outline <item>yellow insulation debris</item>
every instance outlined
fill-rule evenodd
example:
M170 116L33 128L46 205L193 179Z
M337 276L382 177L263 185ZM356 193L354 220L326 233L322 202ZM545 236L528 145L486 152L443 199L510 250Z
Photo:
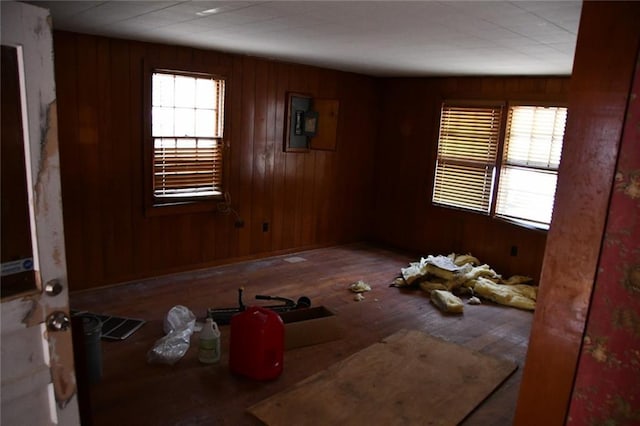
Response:
M419 262L411 262L407 268L401 268L400 277L396 278L391 285L396 287L417 286L429 294L433 303L444 312L462 313L463 309L462 300L453 293L468 293L472 296L478 296L496 303L527 310L535 310L537 295L537 287L529 284L533 278L517 274L505 280L487 264L483 264L471 254L459 255L453 253L447 256L436 256L430 255L426 258L421 258Z

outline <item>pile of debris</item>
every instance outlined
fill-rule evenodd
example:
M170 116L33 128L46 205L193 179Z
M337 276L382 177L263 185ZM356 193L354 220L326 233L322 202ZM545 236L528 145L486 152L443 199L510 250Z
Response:
M447 256L434 256L430 255L426 258L421 258L419 262L411 262L407 268L401 268L401 275L392 282L391 286L400 287L418 286L430 295L431 300L437 308L445 312L456 313L463 313L464 304L459 296L469 295L468 304L480 304L481 300L477 296L500 304L527 310L534 310L537 296L537 287L530 284L533 278L519 275L515 275L505 280L487 264L480 264L479 260L470 254L464 255L457 255L453 253Z

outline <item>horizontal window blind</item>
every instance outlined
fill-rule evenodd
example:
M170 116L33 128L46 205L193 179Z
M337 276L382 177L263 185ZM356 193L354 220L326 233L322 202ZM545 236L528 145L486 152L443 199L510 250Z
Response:
M154 197L182 197L218 195L222 193L221 183L222 179L222 142L218 139L178 138L156 138L154 142Z
M557 170L559 166L567 113L567 109L559 107L517 106L509 107L505 144L505 153L503 161L508 165L540 168L550 170Z
M567 109L562 107L513 106L509 109L502 168L499 181L496 209L496 216L527 221L547 227L551 220L557 180L557 171L560 163Z
M167 71L153 73L152 88L152 128L153 150L153 193L155 198L165 199L215 196L222 193L223 132L224 114L224 80L200 74L193 76Z
M502 106L489 107L453 106L445 104L442 109L433 195L431 199L434 203L477 211L489 214L502 111Z

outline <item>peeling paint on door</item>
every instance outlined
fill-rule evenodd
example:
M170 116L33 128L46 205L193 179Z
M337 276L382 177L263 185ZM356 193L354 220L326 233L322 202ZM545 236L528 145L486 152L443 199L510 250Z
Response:
M64 332L49 332L48 337L51 356L51 367L52 379L54 386L54 390L56 401L60 408L64 408L76 393L76 381L73 362L67 362L73 359L73 354L71 338L71 330Z
M32 232L34 244L34 268L39 291L2 301L1 318L2 344L2 406L0 410L2 424L49 424L76 425L80 423L77 397L71 329L63 326L59 331L47 329L47 319L54 311L69 315L67 278L62 210L56 100L53 64L53 44L48 10L21 2L0 2L2 25L2 44L17 46L21 60L22 115L25 123L24 132ZM59 284L58 292L44 293L42 283L55 282Z

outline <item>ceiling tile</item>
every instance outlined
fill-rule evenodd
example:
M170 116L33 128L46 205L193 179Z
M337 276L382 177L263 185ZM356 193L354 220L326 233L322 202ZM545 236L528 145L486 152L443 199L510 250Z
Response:
M66 1L28 2L50 8L55 29L237 52L375 75L509 75L570 74L581 7L581 1L482 1L173 1L108 1L98 2Z

